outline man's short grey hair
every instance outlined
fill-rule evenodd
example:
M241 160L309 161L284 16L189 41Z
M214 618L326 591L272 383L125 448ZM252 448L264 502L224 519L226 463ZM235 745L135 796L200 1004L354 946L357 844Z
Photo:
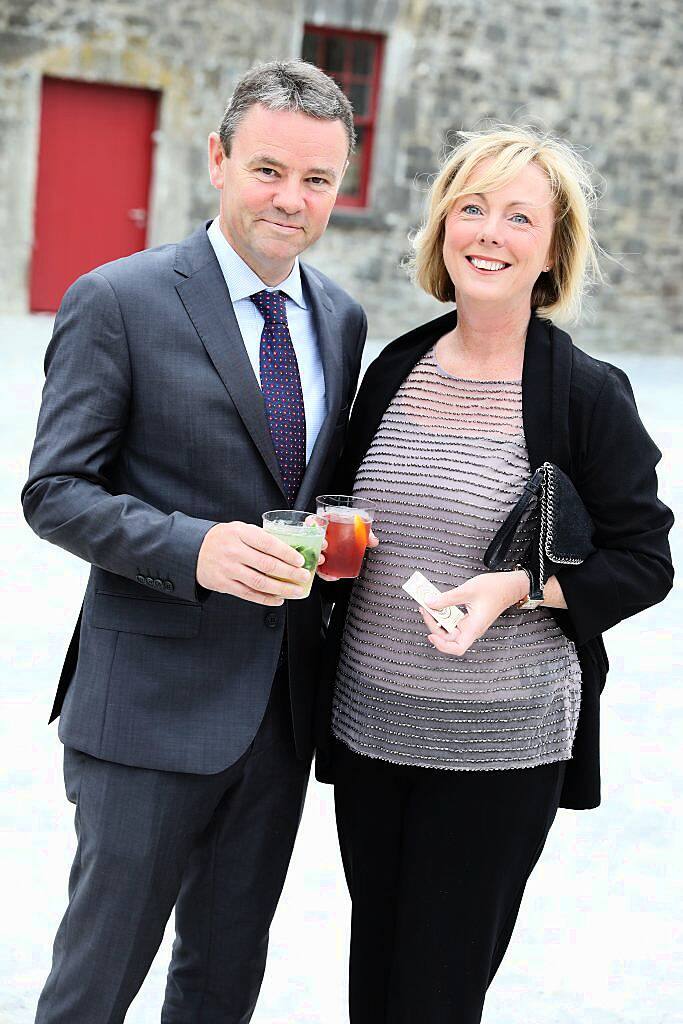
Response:
M297 59L286 61L272 61L255 66L246 73L238 83L231 97L222 119L219 134L224 153L229 157L232 139L239 125L250 108L258 103L273 111L300 112L320 120L341 121L347 135L349 155L354 151L356 137L351 104L334 80L314 65Z

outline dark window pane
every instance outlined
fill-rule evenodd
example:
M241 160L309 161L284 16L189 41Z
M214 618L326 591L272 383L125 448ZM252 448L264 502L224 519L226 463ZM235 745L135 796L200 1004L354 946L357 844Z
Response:
M325 49L324 68L329 71L343 71L344 59L345 43L343 39L338 37L329 36L325 40Z
M364 148L366 141L364 127L357 127L357 141L356 150L351 160L342 183L339 194L345 196L358 197L360 189L360 177Z
M304 35L302 51L302 59L311 63L315 64L316 62L318 42L318 37L307 33Z
M349 98L353 108L354 112L357 116L364 116L368 114L368 109L370 89L368 85L354 83L350 86L349 93Z
M375 49L375 44L366 40L355 40L353 44L353 72L356 74L371 74Z

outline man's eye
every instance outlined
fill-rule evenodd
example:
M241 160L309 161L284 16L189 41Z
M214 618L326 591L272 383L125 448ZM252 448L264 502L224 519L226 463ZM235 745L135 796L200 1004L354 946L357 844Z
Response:
M518 223L530 223L528 217L522 213L518 213L513 215L511 219ZM516 220L516 218L521 218L521 220Z
M269 177L275 176L277 172L273 168L265 167L258 168L259 172Z
M328 180L318 176L313 176L309 178L309 181L315 185L328 185Z

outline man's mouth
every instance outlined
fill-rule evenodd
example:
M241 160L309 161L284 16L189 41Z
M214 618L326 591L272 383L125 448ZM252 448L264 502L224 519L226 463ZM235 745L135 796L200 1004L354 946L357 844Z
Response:
M476 256L469 255L465 257L473 267L478 270L490 273L497 272L508 268L511 264L501 261L491 260Z
M281 223L282 222L276 222L269 220L264 221L271 226L288 232L293 232L298 231L303 229L301 225Z

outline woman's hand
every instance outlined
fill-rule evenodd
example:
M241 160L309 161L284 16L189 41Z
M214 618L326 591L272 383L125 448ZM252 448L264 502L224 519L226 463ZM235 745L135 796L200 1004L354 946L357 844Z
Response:
M527 573L517 570L508 572L491 572L476 576L460 586L443 593L440 598L429 602L430 607L438 610L454 605L465 605L468 613L458 624L454 633L447 633L431 615L420 609L424 619L431 632L427 638L436 649L445 654L461 656L468 650L476 639L483 635L504 610L522 599L528 594L529 587Z
M337 582L341 577L331 576L327 575L320 571L320 566L326 561L322 552L318 562L317 575L326 582ZM369 534L367 547L371 549L376 547L380 544L378 539L371 530ZM322 550L323 552L327 549L328 543L326 539L323 542Z

